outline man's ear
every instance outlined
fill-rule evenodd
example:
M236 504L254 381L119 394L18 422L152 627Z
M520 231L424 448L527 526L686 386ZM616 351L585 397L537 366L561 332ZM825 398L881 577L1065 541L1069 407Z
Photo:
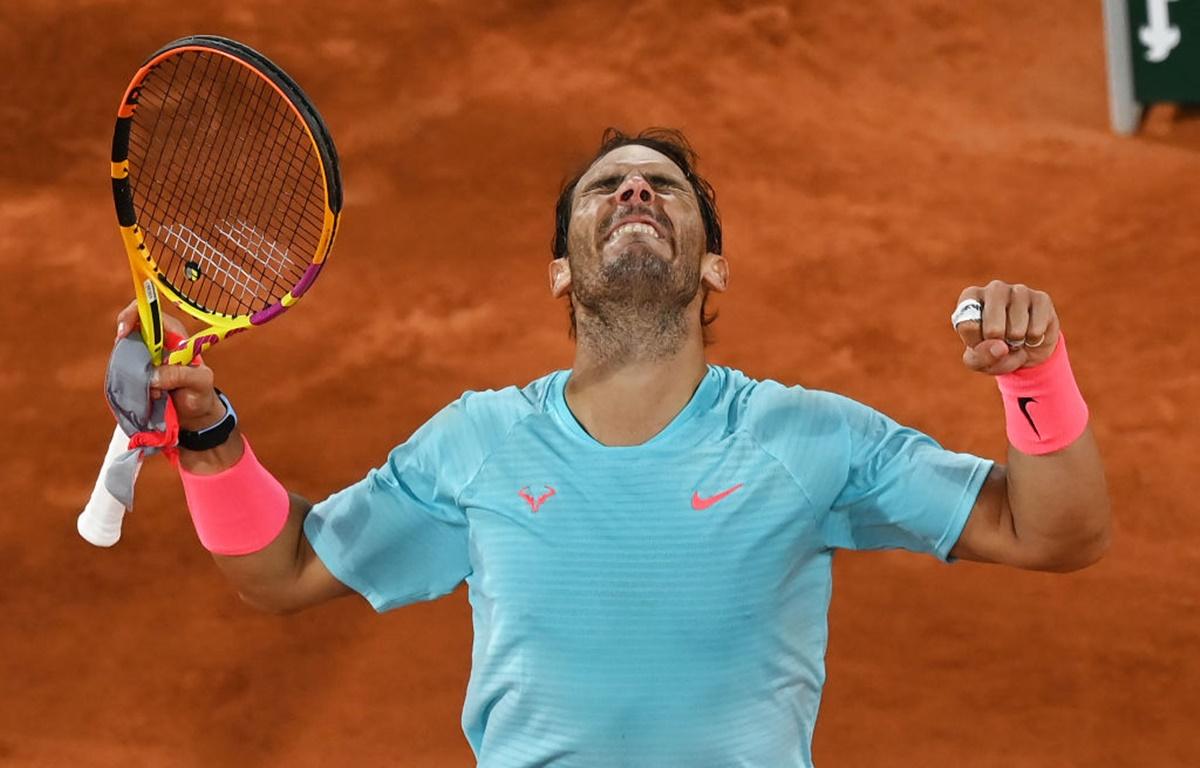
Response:
M554 298L560 298L569 293L571 286L571 275L569 262L566 257L560 257L552 260L549 265L549 280L551 293Z
M721 254L707 253L701 257L700 269L702 282L711 290L720 293L727 289L729 278L729 269L727 260Z

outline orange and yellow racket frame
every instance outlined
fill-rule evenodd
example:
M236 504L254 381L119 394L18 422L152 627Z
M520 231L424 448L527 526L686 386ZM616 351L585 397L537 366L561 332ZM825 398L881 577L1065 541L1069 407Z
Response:
M241 43L220 36L196 35L173 41L152 55L139 69L121 99L114 133L111 166L112 187L119 227L133 277L141 330L154 364L187 364L204 349L230 336L272 320L300 300L319 274L332 248L342 210L342 187L336 150L321 116L293 79L263 55ZM138 222L136 201L130 181L129 140L141 88L149 75L169 57L196 52L222 56L232 60L269 84L288 104L301 125L318 159L324 191L324 219L317 245L300 280L277 302L252 313L233 315L209 310L177 291L158 269ZM164 350L165 335L162 320L162 296L207 326L169 350Z

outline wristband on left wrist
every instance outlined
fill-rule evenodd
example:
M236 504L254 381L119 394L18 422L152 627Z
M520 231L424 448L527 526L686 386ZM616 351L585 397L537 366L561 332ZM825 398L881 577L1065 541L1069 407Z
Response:
M1050 357L1039 365L995 377L1005 406L1006 429L1011 445L1023 453L1031 455L1042 455L1063 449L1080 437L1088 425L1089 412L1070 367L1065 338L1060 332L1056 347Z

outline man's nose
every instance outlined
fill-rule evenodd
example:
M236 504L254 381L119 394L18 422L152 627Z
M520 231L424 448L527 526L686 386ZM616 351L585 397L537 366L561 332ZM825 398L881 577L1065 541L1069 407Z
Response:
M633 205L650 203L654 200L655 194L651 186L639 175L634 175L625 179L623 183L619 186L615 194L619 203Z

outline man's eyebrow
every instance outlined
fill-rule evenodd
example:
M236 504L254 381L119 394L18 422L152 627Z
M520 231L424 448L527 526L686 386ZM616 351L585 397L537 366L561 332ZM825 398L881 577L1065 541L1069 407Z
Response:
M655 186L673 186L682 188L687 186L686 179L676 177L665 172L651 172L643 174L645 179ZM583 192L602 187L618 185L624 179L626 174L612 173L586 183L582 188Z

